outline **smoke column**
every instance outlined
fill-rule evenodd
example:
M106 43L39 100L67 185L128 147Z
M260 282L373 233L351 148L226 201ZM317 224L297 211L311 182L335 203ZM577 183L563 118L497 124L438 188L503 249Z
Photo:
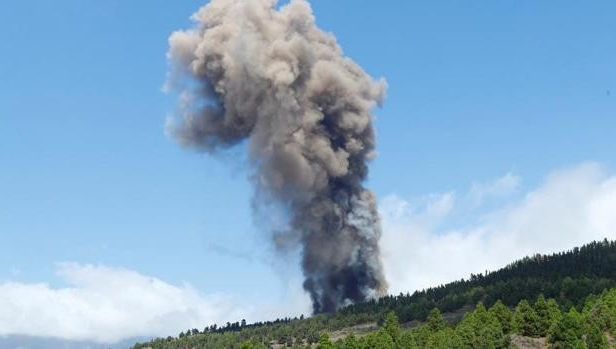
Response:
M295 239L301 246L305 290L309 292L315 313L334 311L341 306L384 294L387 287L380 260L378 243L381 231L374 195L361 185L367 176L367 162L375 156L375 139L371 112L383 99L386 88L385 80L375 81L350 59L344 56L334 37L317 28L310 6L305 0L294 0L277 10L275 0L213 0L191 17L196 24L192 30L174 32L170 37L168 57L171 64L167 85L180 93L178 117L168 125L168 131L183 145L214 153L247 140L256 191L255 206L266 206L268 201L282 205L289 213L288 229L276 233L277 238Z

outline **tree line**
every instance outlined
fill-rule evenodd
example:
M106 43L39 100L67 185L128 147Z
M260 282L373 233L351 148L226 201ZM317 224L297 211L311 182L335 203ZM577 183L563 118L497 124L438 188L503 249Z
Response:
M537 255L519 260L497 271L474 274L467 280L461 280L408 294L388 296L343 308L333 314L321 314L310 317L287 318L249 324L244 320L222 326L208 325L203 330L191 329L182 332L179 336L156 339L146 343L136 344L132 349L155 348L240 348L242 343L261 343L267 346L276 343L292 346L297 344L310 345L321 343L321 333L330 332L360 324L375 322L384 326L388 314L394 314L400 323L408 323L412 321L428 321L435 308L441 313L457 311L463 308L479 304L475 311L484 307L491 310L496 304L509 308L525 307L523 300L535 300L541 294L552 309L556 303L559 309L577 309L581 312L591 294L601 294L605 290L616 287L616 242L604 240L567 251L550 255Z
M325 333L321 337L316 349L416 349L420 348L435 349L445 348L456 349L478 348L483 349L501 349L516 348L516 343L511 338L522 336L533 338L545 338L550 348L593 349L609 349L608 335L611 340L616 330L616 289L612 289L597 296L589 296L580 308L563 309L554 298L546 299L542 294L532 303L523 299L512 310L498 299L489 309L482 303L477 304L474 310L466 313L460 322L454 325L447 324L438 309L433 309L428 316L426 323L408 330L401 330L394 312L387 313L382 328L363 337L358 337L351 334L345 338L332 342ZM241 349L266 349L266 345L258 343L245 342ZM295 345L295 349L309 348L311 346Z

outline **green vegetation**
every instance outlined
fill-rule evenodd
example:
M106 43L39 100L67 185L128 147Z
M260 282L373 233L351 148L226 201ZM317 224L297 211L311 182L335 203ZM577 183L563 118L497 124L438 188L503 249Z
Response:
M209 326L202 331L190 329L176 337L163 338L135 345L132 349L227 348L257 349L274 347L303 348L484 348L513 348L517 337L546 338L552 348L608 348L607 335L616 333L616 243L604 240L562 253L522 259L498 271L471 276L470 280L462 280L409 295L389 296L380 299L346 307L333 314L320 314L309 318L279 319L271 322L248 324L243 320L223 327ZM333 337L335 331L366 323L378 324L372 332ZM456 325L447 324L441 313L449 313L475 304L474 310L466 312Z

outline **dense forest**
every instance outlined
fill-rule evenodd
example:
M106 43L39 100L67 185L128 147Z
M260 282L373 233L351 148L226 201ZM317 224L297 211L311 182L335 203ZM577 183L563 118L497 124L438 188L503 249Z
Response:
M391 296L345 307L333 314L320 314L308 318L278 319L273 321L248 324L243 320L223 326L210 325L202 329L190 329L174 337L161 338L135 345L132 349L211 348L266 348L283 346L301 348L312 346L320 348L500 348L514 347L516 336L532 338L546 338L554 348L604 348L607 342L606 332L613 333L616 322L616 271L616 242L604 240L568 251L550 255L537 255L519 260L497 271L474 275L467 279L405 295ZM374 324L374 330L365 336L350 335L333 342L328 337L328 333L362 324ZM446 323L440 313L459 312L472 308L454 327ZM410 330L400 331L398 323L406 327L413 326Z

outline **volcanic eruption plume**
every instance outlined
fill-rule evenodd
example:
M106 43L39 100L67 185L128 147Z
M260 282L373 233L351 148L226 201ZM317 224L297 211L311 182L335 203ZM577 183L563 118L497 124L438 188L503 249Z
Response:
M344 56L334 37L317 28L310 6L305 0L294 0L277 10L275 0L213 0L192 16L197 26L190 30L174 32L169 39L170 48L168 54L171 65L168 84L179 92L180 100L177 120L168 126L169 132L182 144L213 153L248 140L250 163L254 171L252 178L256 187L256 202L272 200L285 208L289 215L288 229L276 235L296 238L301 247L305 289L310 293L315 313L334 311L343 305L384 294L386 287L378 246L381 230L374 195L362 186L368 171L367 162L375 156L375 139L371 112L383 99L386 88L385 80L375 81L350 59Z

